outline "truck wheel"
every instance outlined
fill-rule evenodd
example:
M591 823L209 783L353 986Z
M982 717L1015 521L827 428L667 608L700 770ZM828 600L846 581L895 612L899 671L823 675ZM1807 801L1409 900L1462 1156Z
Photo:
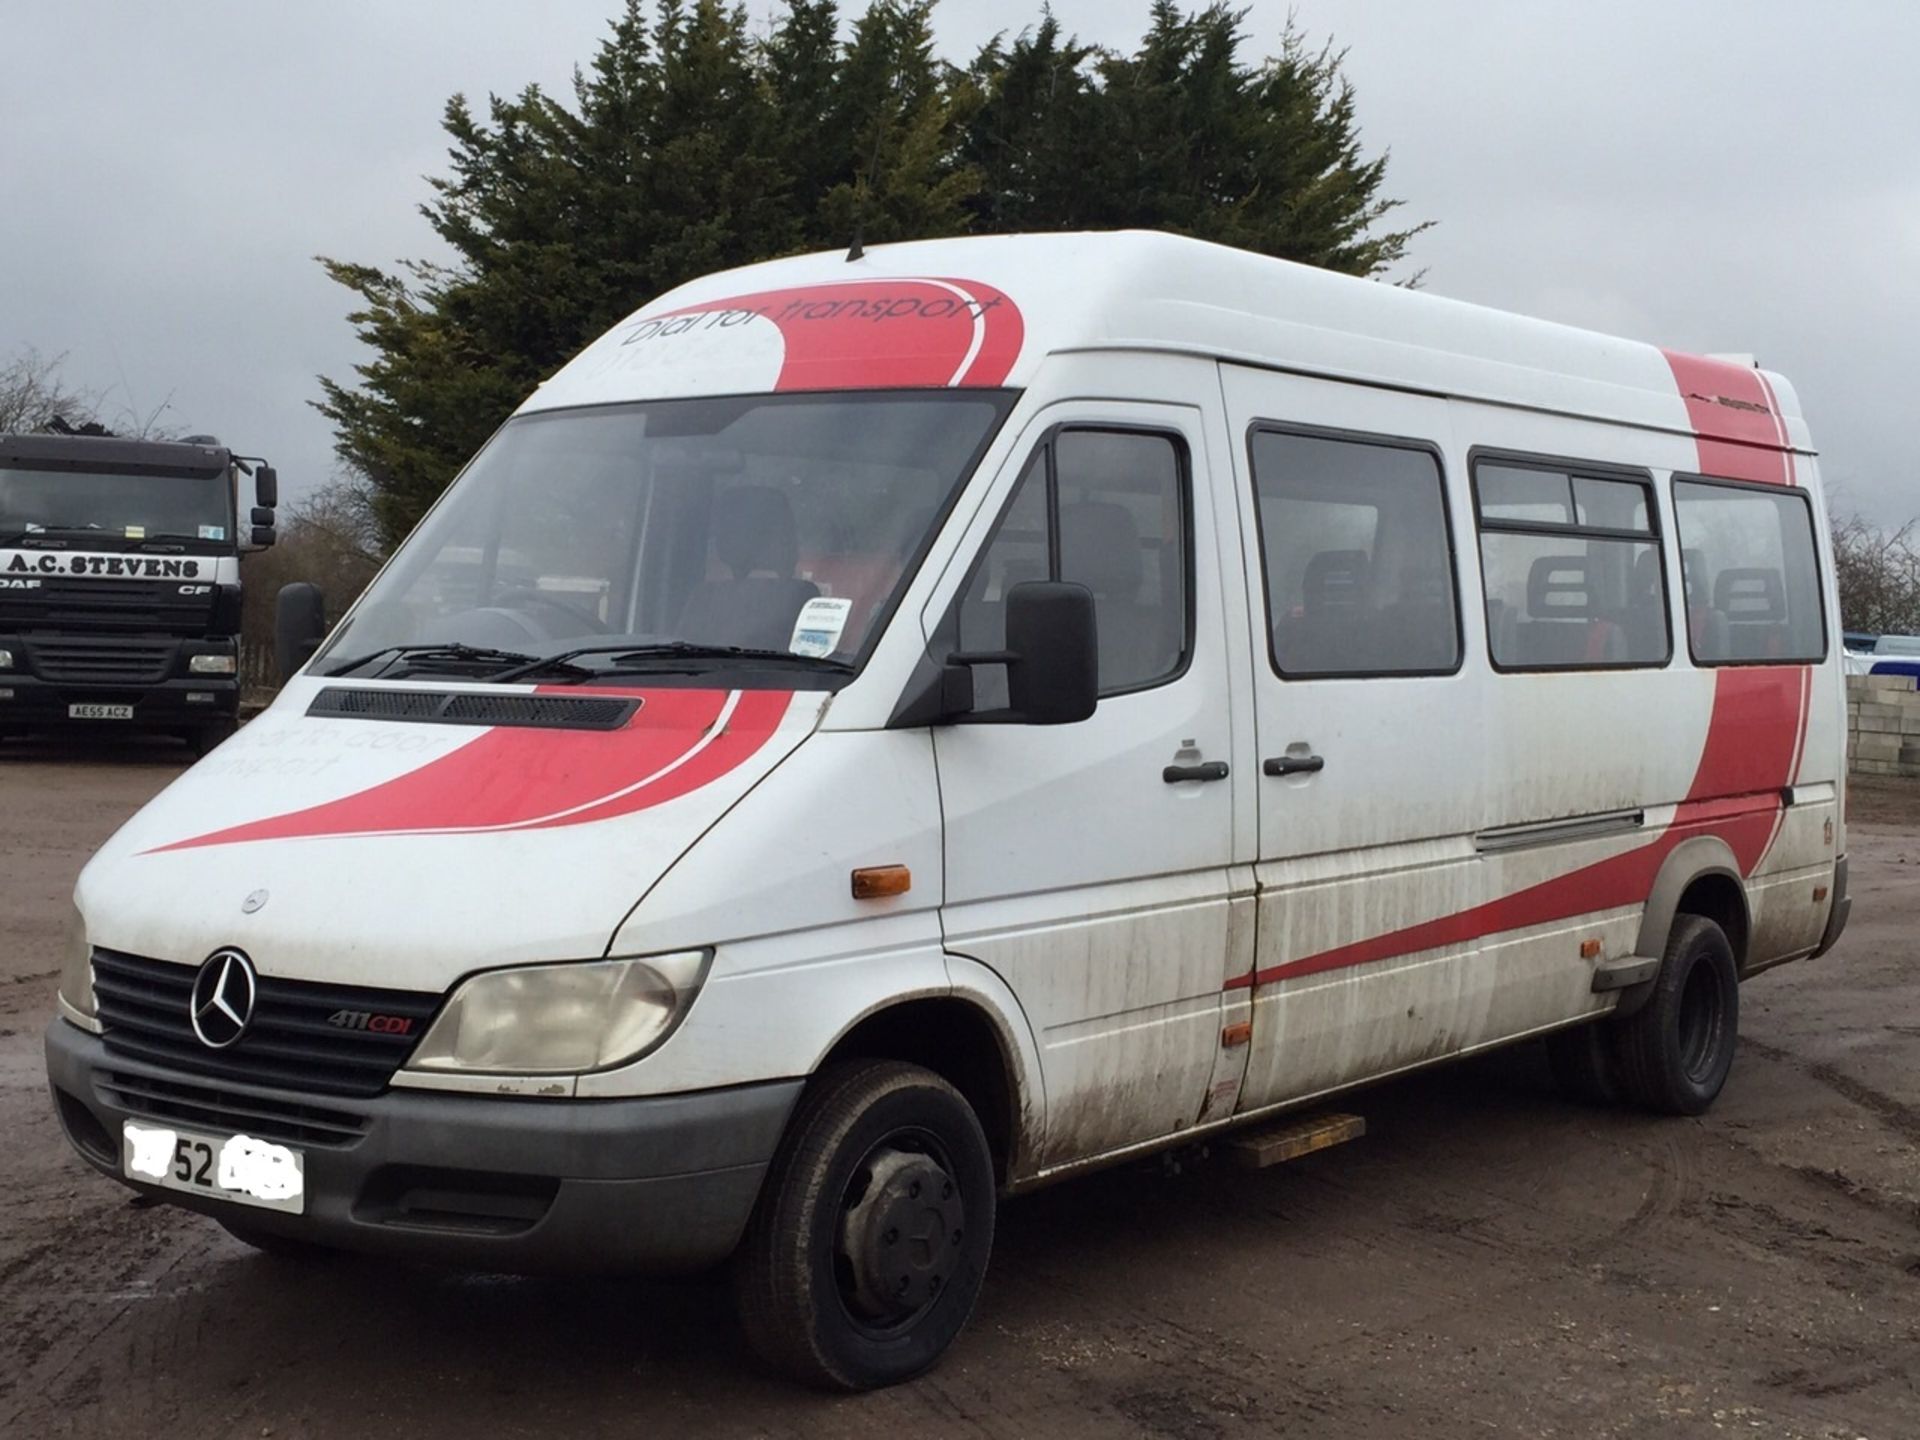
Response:
M767 1177L733 1268L735 1295L746 1337L764 1361L792 1377L824 1389L865 1390L904 1381L932 1367L965 1324L981 1287L991 1250L996 1194L992 1160L980 1123L965 1099L941 1077L920 1067L894 1061L860 1061L819 1074L804 1093Z
M1653 991L1641 1009L1618 1025L1614 1038L1622 1091L1635 1104L1662 1114L1695 1115L1706 1111L1720 1092L1732 1064L1737 1043L1739 984L1733 950L1720 926L1698 915L1676 915Z
M190 733L189 742L197 758L204 758L237 731L237 722L229 718L202 727Z
M1612 1105L1620 1100L1620 1086L1608 1025L1603 1021L1588 1023L1553 1033L1546 1041L1549 1062L1556 1084L1566 1098L1587 1105Z

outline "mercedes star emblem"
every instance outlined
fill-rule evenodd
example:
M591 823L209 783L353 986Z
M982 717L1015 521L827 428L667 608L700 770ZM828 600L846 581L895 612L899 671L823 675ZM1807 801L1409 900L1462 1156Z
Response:
M266 904L270 893L265 889L258 889L248 894L243 901L241 908L244 914L253 914L257 912Z
M208 1048L223 1049L237 1042L246 1031L253 1016L257 991L256 976L251 961L235 948L216 951L202 964L195 978L190 997L190 1018L195 1034Z

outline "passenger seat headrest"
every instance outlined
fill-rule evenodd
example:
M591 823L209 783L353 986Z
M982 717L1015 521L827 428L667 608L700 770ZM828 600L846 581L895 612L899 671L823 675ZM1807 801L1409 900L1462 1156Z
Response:
M714 550L736 581L764 571L784 580L792 577L798 555L794 515L786 494L767 486L749 486L720 491L714 497L711 520Z
M1709 602L1708 576L1709 568L1705 553L1698 549L1683 548L1681 552L1683 577L1686 602L1689 606L1697 608L1706 606Z
M1781 622L1787 619L1783 577L1779 571L1771 568L1727 568L1718 573L1714 586L1714 606L1727 614L1730 620L1743 623Z
M1061 570L1062 579L1084 585L1099 598L1130 600L1137 599L1145 569L1138 528L1130 511L1114 502L1084 502L1063 507L1060 516Z
M1540 557L1530 567L1527 588L1527 612L1532 618L1590 619L1593 612L1593 593L1590 575L1590 561L1584 555Z
M1366 551L1353 549L1318 552L1309 559L1303 575L1302 590L1303 609L1309 614L1328 609L1360 606L1365 601L1370 557Z

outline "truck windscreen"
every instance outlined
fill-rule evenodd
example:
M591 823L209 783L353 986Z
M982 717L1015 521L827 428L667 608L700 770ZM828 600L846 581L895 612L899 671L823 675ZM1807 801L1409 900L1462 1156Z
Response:
M70 535L76 532L115 537L227 543L234 533L230 488L223 477L135 474L0 467L0 541L38 533Z

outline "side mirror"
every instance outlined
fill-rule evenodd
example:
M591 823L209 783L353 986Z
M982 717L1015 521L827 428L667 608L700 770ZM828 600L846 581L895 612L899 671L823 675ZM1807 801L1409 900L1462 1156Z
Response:
M1006 595L1006 636L1010 706L1027 724L1048 725L1075 723L1093 715L1097 703L1098 659L1095 602L1090 589L1068 581L1023 582L1012 587Z
M283 685L310 660L327 632L324 597L318 586L305 582L294 582L283 586L277 595L275 621L275 657L280 681Z
M270 527L275 524L275 512L272 508L264 506L254 506L251 512L250 521L252 525Z
M250 548L256 550L269 548L275 543L276 533L272 526L252 525L250 529Z
M263 464L256 468L254 478L257 505L264 508L271 509L277 506L277 472L272 466Z

